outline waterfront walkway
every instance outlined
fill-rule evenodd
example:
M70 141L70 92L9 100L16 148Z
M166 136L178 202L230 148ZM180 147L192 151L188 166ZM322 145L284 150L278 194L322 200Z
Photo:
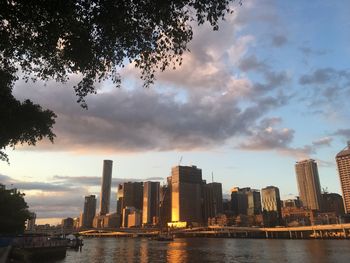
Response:
M279 227L271 228L249 227L225 226L215 226L181 229L171 229L170 233L176 237L225 237L248 238L286 238L295 239L318 238L350 238L350 224L335 224L333 225L319 225L295 227ZM108 230L89 230L80 232L81 235L88 237L151 237L159 234L158 230L149 231L141 229L118 229L118 231Z

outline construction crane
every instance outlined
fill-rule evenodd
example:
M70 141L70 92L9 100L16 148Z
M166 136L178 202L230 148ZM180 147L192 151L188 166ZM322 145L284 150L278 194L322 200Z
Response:
M181 156L179 160L178 164L180 167L181 161L182 163L183 156Z

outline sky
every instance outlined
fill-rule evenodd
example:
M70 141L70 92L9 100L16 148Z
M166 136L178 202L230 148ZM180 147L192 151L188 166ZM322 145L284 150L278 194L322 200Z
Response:
M191 51L184 54L182 67L158 73L155 85L147 89L143 88L139 73L131 64L121 71L122 87L116 90L109 80L98 84L98 94L87 96L88 110L82 109L77 103L72 86L80 80L76 74L65 84L52 81L29 83L19 80L15 85L14 94L19 100L30 99L46 108L52 109L58 116L53 130L57 136L53 145L45 140L34 146L19 146L14 149L7 149L11 164L0 162L0 182L18 188L26 194L25 198L31 210L37 213L40 222L58 223L61 217L77 217L82 210L85 195L94 194L99 195L104 158L113 160L113 174L111 210L115 211L115 193L118 182L156 180L164 183L174 165L195 165L203 170L203 179L222 182L225 195L235 186L259 189L271 185L279 187L282 198L286 199L298 195L294 166L296 161L308 158L315 159L318 164L321 186L331 192L341 193L334 155L346 146L346 141L350 139L350 112L349 107L350 85L350 33L349 1L291 1L244 0L243 5L234 7L235 12L219 24L219 31L214 31L206 24L200 27L193 25L194 37L189 46Z

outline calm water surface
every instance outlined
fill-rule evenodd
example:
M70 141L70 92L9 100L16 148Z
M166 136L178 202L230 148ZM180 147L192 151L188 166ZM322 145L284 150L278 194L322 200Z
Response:
M299 262L297 263L312 262L318 263L327 262L333 262L338 263L345 262L350 263L350 240L281 240L235 239L211 238L192 238L176 239L171 242L162 242L145 239L129 238L92 238L84 240L84 246L81 253L68 249L66 258L58 263L67 263L90 262L94 263L113 262L138 262L142 263L151 262L163 262L176 263L199 262L203 263L208 262Z

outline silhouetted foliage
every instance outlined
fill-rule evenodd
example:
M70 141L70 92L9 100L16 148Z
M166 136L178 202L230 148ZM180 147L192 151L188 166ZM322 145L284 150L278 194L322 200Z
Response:
M11 91L17 74L21 73L25 79L54 79L60 82L66 82L70 74L77 73L81 75L81 80L74 88L79 102L83 107L87 106L84 99L87 94L96 92L93 82L103 80L107 78L112 79L116 86L120 86L120 78L118 71L127 63L134 63L135 67L141 69L141 77L146 88L152 84L155 78L154 74L156 70L162 71L169 67L173 68L181 64L181 58L183 53L188 50L187 45L192 38L192 31L191 22L196 22L199 26L207 20L214 30L218 30L218 21L231 11L229 5L236 0L64 0L25 0L2 0L0 4L0 88L3 90L0 95L0 104L4 103L5 107L12 107L20 112L31 110L34 115L27 113L33 118L24 125L17 123L23 120L16 112L14 116L12 111L4 113L0 118L1 123L13 122L8 131L4 127L0 134L0 149L18 142L29 142L33 144L42 138L47 137L52 140L54 135L51 130L55 116L52 112L42 110L39 106L27 101L20 103L11 96ZM1 138L4 131L9 137ZM3 152L0 152L2 159L6 158ZM19 125L19 130L15 132Z
M0 207L1 211L0 216L0 234L20 234L24 232L26 219L30 219L31 214L27 209L28 207L24 199L24 196L25 195L14 189L7 190L3 188L0 188Z

